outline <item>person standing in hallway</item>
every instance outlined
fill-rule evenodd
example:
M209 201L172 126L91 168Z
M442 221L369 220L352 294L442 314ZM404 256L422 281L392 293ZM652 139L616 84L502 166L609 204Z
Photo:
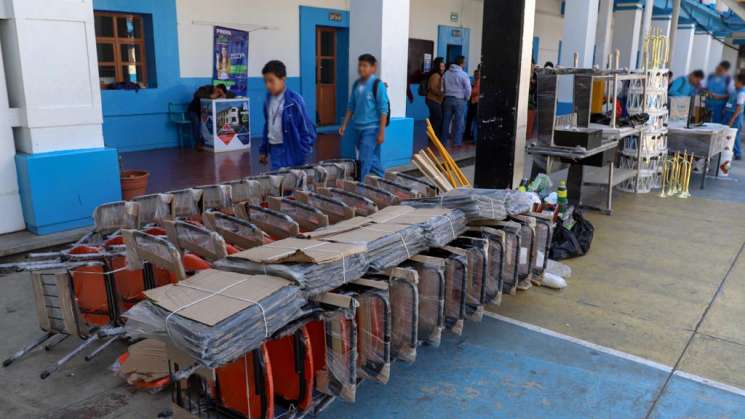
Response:
M707 107L711 113L711 122L725 124L729 121L724 121L724 108L728 101L730 94L734 92L734 83L729 73L730 67L729 61L723 61L717 65L714 73L710 74L707 78L703 86L707 91L707 99L706 103Z
M443 57L436 57L433 63L432 68L427 77L423 82L426 83L427 89L426 100L426 104L429 111L429 120L438 138L441 138L443 116L442 105L444 97L442 82L442 77L446 68Z
M735 139L735 143L733 152L735 160L741 160L742 156L741 143L741 137L744 118L743 114L743 110L745 106L745 73L739 73L735 80L735 91L731 94L724 108L724 116L726 123L730 128L734 128L738 130Z
M354 82L345 117L339 130L339 135L344 136L350 123L351 125L349 133L355 144L360 164L360 181L364 181L367 175L371 173L378 176L384 176L384 170L380 158L381 146L385 140L385 129L388 124L390 108L386 85L375 74L377 67L377 60L372 54L361 54L358 59L358 69L359 79Z
M704 78L704 74L702 70L695 70L687 76L681 76L673 81L669 88L668 94L670 97L691 96L696 94L697 90L701 88L701 83Z
M259 161L263 166L270 160L272 171L287 167L307 164L308 159L313 150L317 135L315 127L309 116L302 96L286 87L286 66L280 61L274 60L269 62L263 67L262 72L265 83L267 94L263 110L265 122Z
M476 126L474 125L477 115L480 90L480 64L474 72L474 78L470 97L467 110L466 125L465 127L466 131L466 137L475 143L476 141Z
M450 65L443 77L443 86L444 92L442 133L445 138L450 138L450 127L452 122L453 129L452 136L456 148L459 148L462 144L465 127L465 120L468 101L471 95L471 84L469 76L464 70L465 60L465 56L459 56L454 63Z
M187 112L191 121L192 134L195 148L199 151L203 151L205 146L204 138L202 134L202 126L201 115L202 111L201 102L202 99L218 99L223 97L222 91L221 91L212 85L203 85L196 90L190 103L187 108Z

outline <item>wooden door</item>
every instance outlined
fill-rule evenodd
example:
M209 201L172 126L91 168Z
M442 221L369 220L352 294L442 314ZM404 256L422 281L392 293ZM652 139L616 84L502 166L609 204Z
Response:
M337 32L334 28L317 27L316 32L316 93L317 121L319 125L331 125L336 124L337 120L336 107L336 98L337 90L336 86L337 74Z

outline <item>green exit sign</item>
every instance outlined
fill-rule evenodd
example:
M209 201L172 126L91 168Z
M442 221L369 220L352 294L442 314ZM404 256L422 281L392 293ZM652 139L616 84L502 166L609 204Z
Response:
M451 12L450 17L450 21L456 23L459 21L459 14L456 12Z

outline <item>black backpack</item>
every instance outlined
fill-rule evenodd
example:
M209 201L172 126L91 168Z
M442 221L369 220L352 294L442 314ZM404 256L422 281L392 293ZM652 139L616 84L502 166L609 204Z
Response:
M377 95L379 87L380 82L382 81L378 78L377 77L374 81L373 86L373 95L377 105ZM389 100L388 105L386 122L386 126L387 128L390 124L391 116L391 111L390 102ZM353 86L353 91L356 90L359 81L355 81L354 85ZM386 86L387 88L387 83Z

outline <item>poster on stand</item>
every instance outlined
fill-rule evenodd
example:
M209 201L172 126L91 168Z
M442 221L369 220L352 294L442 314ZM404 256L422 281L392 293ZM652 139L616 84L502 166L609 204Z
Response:
M214 27L214 44L213 85L225 84L228 89L237 96L243 97L247 96L248 40L249 32L217 26Z
M238 98L234 99L201 99L201 132L207 147L217 153L227 151L249 149L251 141L250 132L249 98Z

